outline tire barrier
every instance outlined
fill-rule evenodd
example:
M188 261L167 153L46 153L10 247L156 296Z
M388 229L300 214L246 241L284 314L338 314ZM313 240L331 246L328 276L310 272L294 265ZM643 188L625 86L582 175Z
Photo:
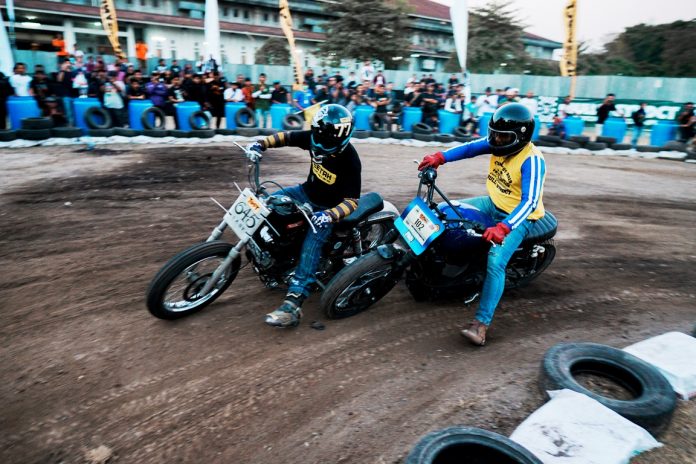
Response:
M106 129L89 129L87 132L88 135L92 137L110 137L114 135L114 130L110 128Z
M387 114L381 113L372 113L369 118L370 130L375 131L388 131L391 124L391 118Z
M554 346L546 352L542 361L540 381L540 387L543 392L552 390L567 389L582 393L657 436L667 427L676 406L676 396L669 382L655 367L624 351L608 346L592 343L562 343ZM611 380L633 395L632 399L622 400L603 395L587 388L579 383L576 377L582 374L594 374Z
M433 131L432 127L427 124L422 122L418 122L418 123L412 125L412 132L415 134L431 134L434 132Z
M142 131L131 128L126 128L118 127L113 129L114 131L114 135L129 137L134 137L142 134Z
M235 115L234 118L237 127L242 128L253 128L257 126L256 116L254 112L248 108L245 107L238 110Z
M371 131L363 130L355 130L353 136L354 138L359 139L365 139L371 136Z
M144 130L164 130L166 121L166 114L159 108L154 106L148 108L141 113L140 120ZM150 120L150 115L154 115L154 125Z
M178 129L187 132L194 128L190 125L190 118L191 114L201 110L201 106L198 102L190 101L184 101L175 105L176 116L176 125ZM229 118L227 121L230 122Z
M648 153L661 151L661 148L657 146L647 145L645 146L636 146L636 150L639 152Z
M0 142L6 142L13 141L17 139L17 131L13 130L0 130Z
M583 146L579 143L574 141L565 141L565 140L560 142L559 146L566 148L575 149L581 148Z
M286 104L275 103L271 105L270 111L271 119L271 124L272 128L279 130L284 130L283 124L284 118L293 111L292 105Z
M215 136L215 130L213 129L194 129L189 132L189 137L206 138L211 138Z
M411 132L406 131L402 132L393 132L395 131L391 132L391 137L398 140L404 140L413 138L413 133Z
M585 148L590 149L588 150L596 151L605 149L608 147L607 143L595 142L588 142L585 144Z
M386 139L390 137L391 135L390 131L386 130L375 130L371 131L371 137L379 138L380 139Z
M35 98L31 96L21 97L13 96L9 96L6 103L7 110L7 114L9 117L11 129L15 130L23 128L21 123L22 119L40 117L41 113Z
M201 110L198 110L191 113L188 118L188 122L192 130L206 130L211 129L211 119L208 113Z
M434 141L434 136L433 134L423 133L414 132L414 134L413 138L416 140L423 141L427 142Z
M520 445L505 437L496 433L473 427L449 427L428 434L419 440L406 457L405 464L466 463L464 462L479 463L534 464L542 464L542 462L529 451Z
M21 120L21 129L35 130L40 129L51 129L53 126L53 122L51 118L45 117L32 117L30 118L25 118Z
M72 138L81 137L83 134L82 129L75 127L56 127L51 129L50 134L51 132L51 137L62 138Z
M153 106L152 100L131 100L128 104L128 116L129 128L136 130L143 130L144 128L141 122L141 118L142 112Z
M568 137L569 142L570 141L575 142L583 146L590 141L590 138L586 136L576 135Z
M276 129L270 128L261 128L259 131L260 134L265 136L272 135L276 134L278 132Z
M88 129L107 129L111 128L112 124L112 120L111 116L108 111L98 106L93 106L86 109L84 113L84 119Z
M51 137L51 129L21 129L17 131L17 138L26 140L30 140L34 141L47 139Z
M188 138L189 136L189 131L179 130L169 130L169 135L176 138Z
M541 139L536 142L534 142L535 146L540 147L556 147L565 142L566 141L559 141L558 143L549 141L541 140ZM574 142L569 142L567 143L571 143L575 144Z
M160 129L147 129L147 128L142 131L142 135L151 137L155 137L160 138L165 137L169 135L169 131L162 128Z
M540 135L538 139L539 141L543 141L552 143L556 144L560 144L563 140L561 137L553 135Z
M595 138L595 142L608 144L607 145L607 146L611 146L616 143L617 143L617 139L613 137L610 137L598 136Z
M304 125L304 120L301 116L294 114L289 114L283 117L282 124L282 128L285 130L301 130Z
M237 134L241 136L248 137L254 137L258 135L259 135L259 129L255 128L251 128L239 127L237 130Z
M674 141L670 141L662 145L662 149L668 151L677 151L686 153L687 151L687 146L684 142Z
M232 135L236 135L237 133L238 132L234 129L216 129L215 132L217 134L225 136ZM169 131L172 132L174 131Z
M470 137L470 134L464 127L460 126L454 130L454 136L463 137Z
M456 136L455 134L455 141L461 143L465 143L470 141L474 139L470 136Z
M445 133L441 133L439 134L435 134L434 137L435 141L443 143L450 143L455 141L455 139L453 135Z

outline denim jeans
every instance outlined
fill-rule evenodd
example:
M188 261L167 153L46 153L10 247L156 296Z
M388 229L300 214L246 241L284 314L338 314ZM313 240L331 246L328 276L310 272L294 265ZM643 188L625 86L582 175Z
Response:
M269 121L270 115L270 109L266 110L258 109L256 111L257 124L259 128L270 128L271 125Z
M640 126L634 125L633 130L633 136L631 142L632 145L637 145L640 137L643 131L643 126Z
M331 234L333 224L329 224L315 232L310 228L303 243L300 259L295 271L295 276L291 279L288 292L301 294L305 297L309 297L311 285L315 282L315 275L321 256L324 245ZM313 210L322 210L324 207L311 202L300 184L296 186L287 188L274 193L274 195L284 194L301 203L307 203L311 205Z
M485 325L490 325L496 308L503 294L506 274L505 269L511 257L534 225L532 221L526 220L508 234L501 245L492 246L488 252L487 273L484 283L479 308L476 313L476 319ZM509 215L496 208L490 197L486 196L460 200L479 209L496 223L503 221Z

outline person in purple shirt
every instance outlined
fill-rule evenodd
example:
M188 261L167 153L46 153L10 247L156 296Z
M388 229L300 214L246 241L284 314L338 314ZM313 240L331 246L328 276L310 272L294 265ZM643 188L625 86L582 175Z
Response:
M169 92L163 78L157 74L153 73L151 80L146 86L145 92L148 98L152 100L154 106L164 109L167 101Z

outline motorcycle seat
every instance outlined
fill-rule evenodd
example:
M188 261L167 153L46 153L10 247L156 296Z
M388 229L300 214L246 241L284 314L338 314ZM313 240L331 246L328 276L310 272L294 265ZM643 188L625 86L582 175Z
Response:
M550 239L557 233L557 220L555 216L547 210L545 214L540 220L535 221L534 225L524 241L526 243L540 243Z
M384 205L383 198L377 192L371 192L360 196L357 209L338 223L335 227L342 229L349 229L355 226L372 214L383 209Z

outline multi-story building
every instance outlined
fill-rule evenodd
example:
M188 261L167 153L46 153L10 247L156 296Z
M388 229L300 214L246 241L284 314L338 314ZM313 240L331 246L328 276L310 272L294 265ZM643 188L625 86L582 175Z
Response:
M148 44L151 57L170 59L197 60L204 51L204 29L205 0L114 0L119 24L119 34L122 47L129 57L135 57L135 40L143 40ZM70 48L75 44L87 54L110 55L112 51L101 24L99 13L100 0L14 0L15 18L16 50L52 51L51 40L55 33L62 32ZM277 0L219 0L222 63L254 64L255 53L268 37L284 37L279 25ZM454 48L449 8L441 4L428 0L409 0L411 5L412 45L403 69L415 71L440 71ZM296 39L305 66L321 66L321 58L316 55L316 45L325 39L324 23L334 15L331 11L333 0L290 0ZM535 57L551 59L553 50L560 48L562 44L527 34L524 39L527 48ZM5 25L9 26L5 0L0 0Z

